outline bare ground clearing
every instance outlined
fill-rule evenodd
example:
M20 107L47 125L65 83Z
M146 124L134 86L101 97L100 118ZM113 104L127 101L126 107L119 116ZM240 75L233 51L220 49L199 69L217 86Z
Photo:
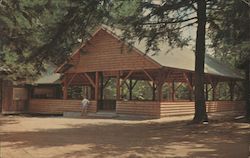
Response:
M206 157L243 158L248 158L249 154L250 136L250 124L225 119L217 121L213 121L207 125L187 125L187 120L192 118L188 117L169 118L156 120L130 120L108 119L96 119L90 118L74 119L59 117L42 117L8 116L0 116L0 132L1 140L0 157L3 158L91 158L109 158L113 157L130 158L136 158L179 157Z

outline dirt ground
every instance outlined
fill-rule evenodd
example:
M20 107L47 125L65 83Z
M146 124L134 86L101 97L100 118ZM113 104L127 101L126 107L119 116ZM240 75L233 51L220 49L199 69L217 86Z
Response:
M58 117L42 117L20 116L0 116L0 133L1 139L0 158L107 158L115 157L124 158L137 158L194 157L201 158L206 157L211 158L215 157L224 158L248 158L250 155L250 124L244 123L230 119L226 119L218 121L212 121L207 125L187 125L191 117L168 118L156 120L137 120L115 119L108 119L86 118L78 119Z

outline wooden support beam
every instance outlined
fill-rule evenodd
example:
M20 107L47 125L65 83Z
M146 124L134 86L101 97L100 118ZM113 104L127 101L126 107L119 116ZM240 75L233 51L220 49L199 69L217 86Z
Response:
M91 86L90 85L91 92L90 90L91 99L94 100L95 100L95 87Z
M166 72L161 72L165 70L160 70L158 74L156 85L157 95L157 100L161 101L163 97L162 90L164 84L167 80L171 73L170 71Z
M189 77L188 74L184 72L183 74L185 81L186 79L186 83L187 83L190 90L191 91L193 92L194 91L193 88L192 79L192 75L191 73Z
M69 86L75 77L76 77L77 73L74 73L70 80L68 81L67 85Z
M94 85L95 89L95 100L98 101L99 97L99 72L96 72L95 75L95 87Z
M129 100L132 100L133 90L133 86L132 79L130 79L129 82Z
M153 95L152 93L153 97L152 95L152 100L155 101L156 95L155 90L156 92L156 86L154 82L152 88Z
M63 81L63 98L65 101L68 97L68 89L67 80L67 76L65 73Z
M208 101L208 85L209 84L205 83L205 100Z
M132 89L135 87L138 81L137 79L132 86Z
M240 86L238 82L235 82L235 86L236 86L240 89L238 90L244 91L244 88Z
M130 89L130 85L126 82L128 81L125 81L125 85L126 85L128 89Z
M213 89L212 85L211 88L208 89L208 93L209 92Z
M95 87L96 85L89 75L85 72L83 73L84 75L88 80L95 89ZM99 78L99 74L98 73L98 78ZM95 72L97 73L99 72ZM100 79L98 79L98 80L99 80Z
M105 88L111 79L110 76L107 80L106 82L105 80L104 87Z
M172 101L175 101L175 83L173 79L172 84Z
M120 85L120 86L124 86L123 85L130 76L132 75L133 71L131 70L126 77L125 77ZM120 74L119 75L120 77Z
M85 94L88 100L89 99L90 99L89 95L89 91L88 86L85 86Z
M227 84L229 85L230 93L230 100L233 101L234 99L234 93L235 85L235 81L231 81Z
M189 91L189 100L192 101L192 97L194 93L193 84L192 77L192 73L190 73L188 74L184 72L183 75L185 80L188 85Z
M150 81L146 81L148 85L152 88L153 88L153 86L154 82L150 83Z
M213 101L216 100L216 89L218 82L219 81L212 79L209 75L208 78L212 87L212 91L213 89L212 94L212 99Z
M100 99L99 97L100 101L100 105L99 103L100 107L100 109L103 110L103 105L104 107L103 103L104 91L104 82L103 84L104 80L104 76L102 72L98 73L100 74Z
M116 100L120 100L120 86L121 88L120 79L120 73L118 70L118 73L116 77Z
M181 82L175 89L176 92L183 84L183 82Z
M142 71L144 72L149 79L153 82L155 82L153 78L147 71L143 69Z

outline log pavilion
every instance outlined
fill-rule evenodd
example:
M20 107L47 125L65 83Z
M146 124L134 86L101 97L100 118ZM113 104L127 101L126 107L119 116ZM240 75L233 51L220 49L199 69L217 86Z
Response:
M90 39L73 53L68 60L57 69L55 73L61 73L63 77L62 85L63 87L63 99L31 99L29 105L29 111L36 113L61 113L71 111L80 111L80 100L72 100L68 98L68 88L73 85L83 86L88 87L87 96L92 101L88 111L94 113L105 110L113 111L117 114L132 115L137 115L155 118L170 116L185 115L194 114L194 108L193 96L194 86L194 66L195 60L193 51L186 48L180 49L175 49L167 53L168 47L162 44L157 55L151 55L152 53L145 54L146 47L143 41L136 43L132 46L123 41L121 37L121 31L104 26L102 26L94 33ZM205 56L205 76L207 107L207 112L236 111L244 111L244 101L234 100L234 90L237 85L237 81L240 81L244 78L237 72L208 55ZM133 99L133 90L136 84L140 80L147 82L150 86L152 90L152 98L149 100L143 100ZM230 100L224 101L220 101L216 100L216 87L219 82L227 82L230 89ZM115 80L116 90L115 99L111 100L104 100L104 88L111 79ZM185 84L189 87L190 98L186 100L176 100L175 95L175 91L179 88L181 84ZM166 99L163 96L162 90L164 83L171 87L171 97ZM124 99L121 88L125 86L128 90L128 96ZM212 94L212 99L208 101L208 93Z

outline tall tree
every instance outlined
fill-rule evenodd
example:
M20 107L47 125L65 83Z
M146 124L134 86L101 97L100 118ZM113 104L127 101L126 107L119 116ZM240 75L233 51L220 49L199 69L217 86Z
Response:
M209 36L212 41L212 47L215 51L215 56L223 61L226 61L232 64L232 66L243 65L240 63L246 63L243 66L245 70L246 75L245 90L245 95L247 106L247 116L250 121L250 99L249 94L250 96L249 70L249 66L247 64L250 59L250 30L249 32L250 24L250 6L246 2L248 1L234 0L220 0L218 6L214 10L210 10L209 15L211 17L214 19L209 28Z
M134 6L138 6L133 11L130 16L122 16L118 18L117 23L121 25L124 32L124 37L129 39L146 40L148 52L152 50L157 53L159 42L163 41L167 43L173 47L182 47L188 44L189 37L185 37L183 33L185 29L189 28L193 26L197 26L195 58L195 115L193 121L195 123L200 123L207 120L207 116L205 103L204 92L204 67L205 51L206 17L206 7L215 4L211 1L207 5L206 0L167 0L162 2L150 1L133 1Z
M111 7L109 0L63 0L59 1L45 0L23 0L19 1L13 0L0 0L0 24L1 33L0 48L1 66L5 66L12 70L13 78L16 79L20 77L25 78L39 74L40 72L45 70L45 63L50 62L56 64L61 64L67 58L74 48L78 46L88 38L93 30L107 19L109 7ZM16 72L25 72L21 74Z
M205 49L206 23L206 0L198 0L197 3L197 16L198 22L196 40L195 60L195 111L194 122L207 121L208 121L207 115L206 112L205 98L204 93L204 69L205 53L206 47Z

